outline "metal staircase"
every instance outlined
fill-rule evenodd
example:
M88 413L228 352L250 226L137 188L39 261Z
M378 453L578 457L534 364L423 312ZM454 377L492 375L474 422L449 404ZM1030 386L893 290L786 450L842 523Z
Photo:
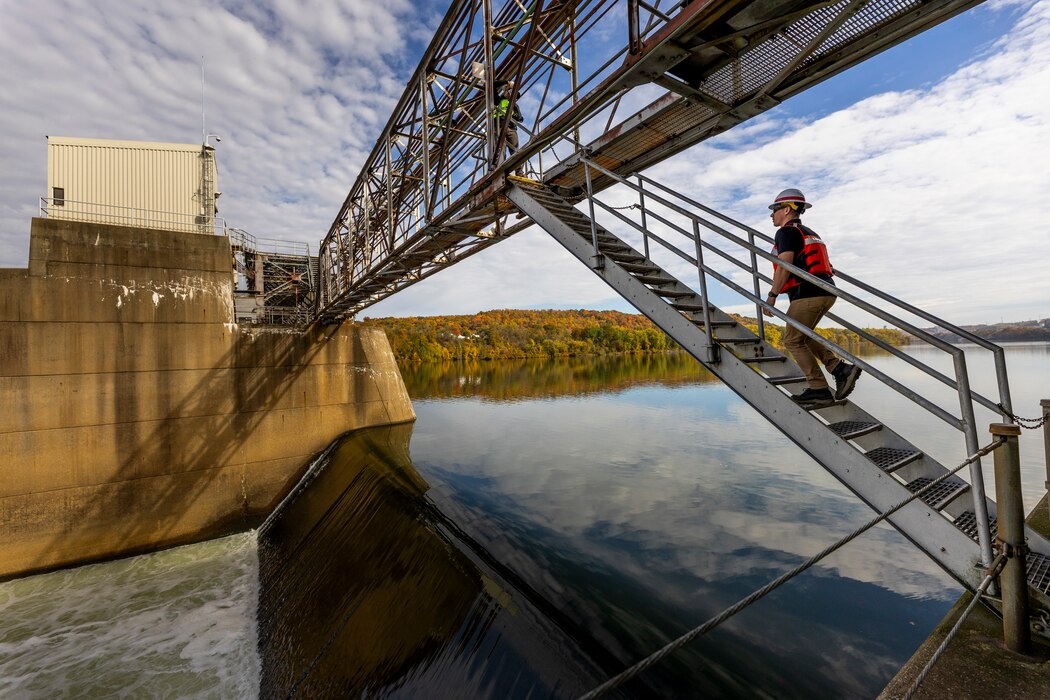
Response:
M759 281L770 282L758 269L758 258L772 258L755 240L769 238L640 176L629 182L583 158L584 166L636 192L639 204L615 208L584 192L590 216L548 186L514 177L505 195L521 210L864 501L881 513L949 470L897 433L885 422L847 399L816 410L805 410L792 399L791 388L801 391L806 381L795 362L766 341L761 314L755 333L706 300L711 280L761 308ZM955 474L889 519L898 530L971 590L978 585L990 560L995 531L995 504L985 497L979 461L972 465L969 483ZM997 410L996 403L969 390L961 351L955 347L955 380L931 369L932 376L959 391L962 418L957 418L832 342L801 329L865 370L866 376L881 380L963 432L969 455L978 449L972 402ZM1050 611L1050 542L1029 530L1028 578L1035 607ZM672 252L673 257L698 273L698 291L687 285L654 260L653 247ZM596 206L611 221L642 236L641 251L595 221ZM704 260L706 254L750 275L750 289ZM872 312L915 334L924 332L872 306ZM1004 362L997 362L1002 370L1000 403L1009 408ZM870 307L854 295L836 288L836 296ZM828 316L854 331L864 332L842 317ZM713 238L730 241L730 250L713 244ZM620 212L625 208L635 209L638 221ZM836 270L836 276L866 286ZM788 267L805 278L806 272ZM902 308L919 311L899 301ZM882 340L872 340L892 351ZM675 245L675 235L685 241Z
M315 303L319 264L317 256L312 256L306 244L267 239L259 239L242 229L230 228L229 233L234 268L238 274L235 292L235 304L238 322L248 322L258 324L304 326L309 322L309 314Z

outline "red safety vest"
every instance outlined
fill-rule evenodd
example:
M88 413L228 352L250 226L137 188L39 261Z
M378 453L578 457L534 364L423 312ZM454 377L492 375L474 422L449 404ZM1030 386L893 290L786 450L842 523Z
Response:
M795 221L786 224L797 229L803 236L803 248L801 252L795 259L794 264L813 275L820 275L833 276L833 270L827 252L826 245L815 232ZM800 279L792 274L782 288L780 292L785 292L799 285ZM780 255L775 245L771 252L776 256ZM773 267L775 275L778 266L774 262Z

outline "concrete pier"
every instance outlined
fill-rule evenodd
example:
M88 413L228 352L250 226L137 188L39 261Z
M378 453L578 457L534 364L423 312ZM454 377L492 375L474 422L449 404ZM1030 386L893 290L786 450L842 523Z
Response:
M296 481L310 457L346 430L413 420L413 409L383 332L346 324L317 329L307 334L234 325L229 241L223 237L49 219L33 219L29 268L0 271L0 434L0 579L200 540L251 526L260 520Z
M1004 645L1002 619L979 603L913 696L917 699L939 700L943 698L1002 698L1044 700L1050 696L1050 648L1042 637L1034 637L1031 654L1025 655L1012 652ZM879 695L879 700L896 700L903 697L956 623L973 597L968 591L960 599L929 637ZM1027 518L1027 524L1041 534L1050 535L1050 518L1046 517L1049 496L1045 496Z

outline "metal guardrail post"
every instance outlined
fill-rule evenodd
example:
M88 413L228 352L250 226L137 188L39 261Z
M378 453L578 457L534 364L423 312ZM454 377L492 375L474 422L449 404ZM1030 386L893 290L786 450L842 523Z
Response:
M1009 557L1000 577L1003 614L1004 641L1008 649L1017 653L1028 654L1031 650L1028 608L1028 595L1026 575L1026 552L1018 441L1020 427L1012 424L994 423L989 426L993 436L1005 438L1005 442L993 452L998 523L998 541Z
M594 254L593 258L592 269L602 269L604 266L604 260L599 250L597 238L597 225L595 220L594 197L589 163L584 160L583 162L585 174L589 212L590 224Z
M1039 402L1042 409L1044 447L1046 478L1044 485L1047 491L1047 505L1050 510L1050 399L1044 399Z
M644 194L644 185L640 175L638 177L638 183L639 205L643 239L644 255L647 261L651 259L649 244L649 238L647 228L647 223Z
M991 567L993 556L983 470L979 459L971 463L969 470L972 496L977 527L982 566L986 569ZM960 408L963 423L962 428L968 454L974 454L979 448L976 419L974 411L964 353L961 349L955 348L953 360L959 394Z
M714 339L710 310L710 299L708 295L700 234L699 222L693 219L693 234L696 251L697 268L699 277L705 331L707 339L706 354L705 358L708 362L715 363L719 361L718 352Z
M759 276L757 262L757 257L754 251L755 243L754 236L754 232L748 230L748 242L751 247L750 256L750 260L753 283L753 292L756 298L761 298ZM757 335L763 343L766 339L762 309L761 305L756 302Z
M639 0L628 0L627 7L628 33L629 42L628 44L630 54L635 55L641 51L640 28L640 23Z

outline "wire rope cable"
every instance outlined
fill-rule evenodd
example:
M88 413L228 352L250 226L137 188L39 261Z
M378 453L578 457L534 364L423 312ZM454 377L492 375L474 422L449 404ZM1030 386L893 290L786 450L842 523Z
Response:
M993 562L987 574L981 583L967 607L960 616L953 627L926 664L901 700L910 700L913 696L958 632L970 614L984 595L989 585L1001 571L1006 562L1007 558L1006 554L1000 553Z
M805 571L832 553L925 494L945 480L973 462L990 453L1006 441L1005 437L1000 437L979 450L964 461L897 504L880 514L812 557L739 601L694 629L674 640L641 661L581 696L578 700L591 700L605 694L635 677L694 639L717 627L728 619Z

